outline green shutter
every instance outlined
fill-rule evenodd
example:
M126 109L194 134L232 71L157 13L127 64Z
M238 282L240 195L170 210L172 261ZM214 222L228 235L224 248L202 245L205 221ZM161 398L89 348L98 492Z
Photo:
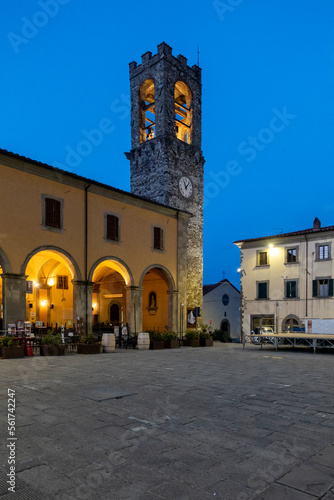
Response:
M318 280L313 280L313 297L317 297L318 295Z
M333 279L329 279L329 290L328 294L331 298L333 295L333 281L334 281Z

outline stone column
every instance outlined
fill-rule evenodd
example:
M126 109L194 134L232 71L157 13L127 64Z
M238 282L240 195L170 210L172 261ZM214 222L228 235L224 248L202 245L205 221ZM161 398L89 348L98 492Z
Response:
M76 281L72 280L73 288L73 317L75 327L77 324L78 318L82 318L84 325L84 333L88 334L92 333L92 291L93 283L89 281Z
M125 287L126 299L126 306L127 322L129 325L131 334L137 333L142 331L142 294L143 288L135 286L129 286Z
M27 276L17 274L7 273L2 275L3 295L3 329L7 329L7 323L14 323L18 320L26 321L26 280Z
M178 291L176 290L172 290L167 292L168 296L168 329L177 333L179 333L180 327L179 329L178 312Z

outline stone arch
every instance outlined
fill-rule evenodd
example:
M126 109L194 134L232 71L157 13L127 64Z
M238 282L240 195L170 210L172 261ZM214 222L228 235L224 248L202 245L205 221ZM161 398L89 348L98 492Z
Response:
M132 273L130 269L126 263L117 257L111 256L106 256L97 260L92 266L89 273L88 278L89 281L93 281L93 276L95 271L100 264L106 261L112 261L115 266L115 269L124 277L127 286L134 286L134 281Z
M32 287L25 299L26 319L34 323L39 324L55 329L64 326L72 329L75 325L75 318L79 317L78 310L78 283L82 279L82 275L78 265L72 255L60 247L49 245L45 245L36 248L27 255L21 267L22 278L26 276L31 283Z
M62 248L50 245L47 245L38 247L28 254L25 259L21 267L21 275L25 275L27 266L32 257L39 253L43 251L48 251L53 252L60 255L64 258L72 272L74 280L78 280L78 281L82 280L82 275L79 267L75 260L70 253L63 249Z
M139 286L142 296L142 322L144 331L149 331L153 330L157 331L172 330L177 332L177 323L178 295L175 289L175 283L172 275L168 269L160 265L149 265L143 272L140 279ZM154 303L150 303L152 300L153 293L155 298Z
M292 331L293 326L300 327L298 328L302 327L302 324L300 318L294 314L289 314L283 319L282 324L282 332L291 331Z
M128 298L128 288L132 286L134 282L132 273L127 265L119 258L112 256L106 256L97 260L90 269L89 276L89 280L92 284L92 305L94 325L99 327L110 326L111 322L110 310L111 306L117 302L119 309L119 324L128 323L132 305ZM114 320L112 326L116 326Z
M140 279L139 285L140 289L143 285L143 281L146 274L152 269L159 269L163 272L167 282L168 286L168 291L174 291L175 289L175 282L173 277L169 270L165 267L159 264L153 264L149 266L148 266L143 272Z
M0 265L2 269L2 273L4 274L7 273L11 273L12 271L11 265L9 260L5 252L0 248Z

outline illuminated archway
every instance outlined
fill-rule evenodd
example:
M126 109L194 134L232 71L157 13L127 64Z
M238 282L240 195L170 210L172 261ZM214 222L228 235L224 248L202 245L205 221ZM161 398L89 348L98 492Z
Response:
M190 88L183 81L178 81L175 85L174 93L175 111L175 133L177 138L188 144L191 144L192 122L192 94Z
M152 139L156 136L155 111L155 90L154 83L152 79L148 79L141 85L140 90L140 143L142 143Z
M175 290L173 277L167 269L161 266L149 266L144 272L140 281L140 286L142 289L142 317L143 331L163 331L172 329L173 317L173 303L171 300L171 293Z
M132 284L133 281L132 276L127 266L118 259L111 257L105 257L97 262L92 268L89 277L90 281L93 282L92 308L93 320L94 327L109 326L122 326L126 324L127 320L126 293L126 287ZM111 314L118 305L118 314L116 319L116 314Z
M73 285L72 281L78 279L78 266L70 255L57 247L40 247L27 256L22 267L22 274L27 275L26 302L26 319L37 325L42 324L53 329L63 326L70 328L74 327L73 300ZM81 275L79 272L79 279Z

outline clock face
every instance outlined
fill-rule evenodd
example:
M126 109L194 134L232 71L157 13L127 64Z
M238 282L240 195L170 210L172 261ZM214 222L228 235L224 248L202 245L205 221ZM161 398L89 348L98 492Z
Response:
M184 176L182 176L179 181L179 188L181 193L183 197L188 198L190 198L192 195L193 191L193 187L191 181L188 177Z

